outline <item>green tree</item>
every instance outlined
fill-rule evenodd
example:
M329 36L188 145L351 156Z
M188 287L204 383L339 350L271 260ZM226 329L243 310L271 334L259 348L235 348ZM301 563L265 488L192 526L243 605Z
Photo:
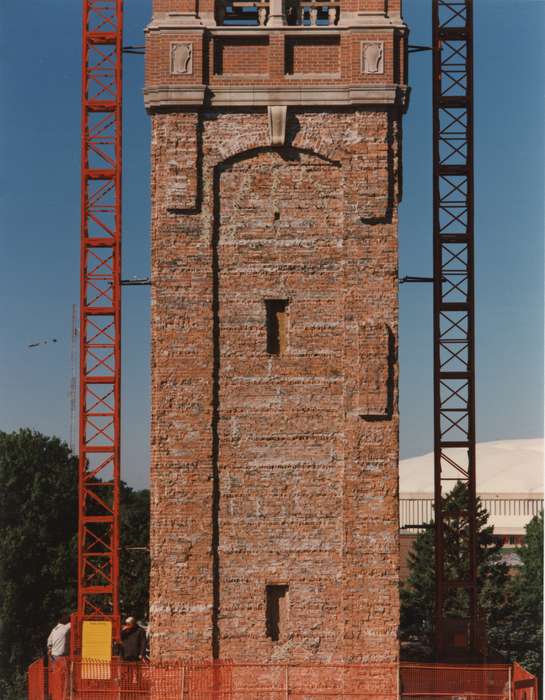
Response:
M50 438L27 429L11 433L0 432L0 591L0 698L19 698L21 680L30 661L42 653L49 632L61 611L74 608L76 592L77 528L77 461L66 445L57 438Z
M435 592L435 553L433 521L416 539L408 558L409 576L401 590L401 606L400 637L402 641L412 641L419 646L422 656L431 655L433 647ZM478 530L477 569L479 592L479 606L488 630L494 630L509 614L511 603L508 582L508 570L501 557L501 544L494 540L493 527L488 525L488 514L477 498L477 526ZM468 525L467 518L462 514L467 513L468 491L466 485L460 482L443 499L443 510L445 517L445 569L449 579L458 579L467 574L468 562L467 537ZM460 589L450 592L445 601L445 615L453 617L466 617L468 613L468 599L465 591Z
M135 491L122 482L120 501L121 509L121 543L120 566L120 608L123 616L131 615L141 620L148 620L149 596L149 571L150 567L149 544L149 490Z
M47 637L62 611L76 608L77 565L78 460L64 443L55 437L48 437L27 428L12 433L0 432L0 700L19 700L25 697L26 670L30 662L44 652ZM122 482L120 496L121 520L120 591L122 612L147 619L148 597L149 555L147 550L149 527L149 491L135 491Z
M512 578L510 587L513 603L512 607L502 626L498 626L491 634L491 642L509 661L517 661L529 671L537 676L542 684L543 672L543 565L544 527L543 511L530 521L526 527L525 542L517 551L521 561L521 566L517 574Z

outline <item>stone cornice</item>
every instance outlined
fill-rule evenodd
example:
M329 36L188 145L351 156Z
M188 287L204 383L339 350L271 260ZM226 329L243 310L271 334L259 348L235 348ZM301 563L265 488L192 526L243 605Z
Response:
M313 34L352 30L367 30L371 31L382 30L390 30L407 31L407 26L401 17L397 16L387 17L383 15L376 15L346 12L342 14L338 24L331 27L315 26L317 27L284 25L259 27L253 26L233 26L217 25L213 17L207 14L199 17L190 13L173 13L169 15L156 15L146 27L144 32L192 30L198 29L218 33L247 35L274 32Z
M277 105L296 106L340 107L345 106L399 106L405 111L408 105L409 88L397 85L360 85L344 86L332 85L316 86L249 86L245 85L233 86L189 86L185 87L164 85L144 89L144 98L146 109L150 110L175 107L202 106L205 102L214 107L264 107Z

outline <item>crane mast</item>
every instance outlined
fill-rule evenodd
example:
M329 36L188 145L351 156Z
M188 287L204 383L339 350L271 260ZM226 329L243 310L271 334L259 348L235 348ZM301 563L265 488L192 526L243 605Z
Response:
M436 650L440 659L456 653L473 657L478 651L477 556L475 433L475 367L474 244L473 123L473 0L432 0L433 39L433 240L434 254L434 430L436 607L435 614ZM452 511L446 512L442 500L458 481L467 485L467 500L459 506L454 518L463 525L458 532L460 550L464 553L465 569L456 575L450 570L445 555ZM468 618L454 620L445 614L450 599L461 595L465 597Z
M86 620L107 620L112 622L114 640L119 637L118 575L120 462L121 303L121 195L122 155L122 56L123 0L83 0L82 120L81 129L81 228L80 269L79 422L79 491L77 627L72 652L79 653L82 623Z

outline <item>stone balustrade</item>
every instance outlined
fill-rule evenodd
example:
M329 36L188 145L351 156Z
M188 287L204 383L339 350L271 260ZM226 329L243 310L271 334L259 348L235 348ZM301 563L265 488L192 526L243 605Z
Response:
M320 27L334 26L339 22L340 4L337 0L216 0L216 20L219 25L228 26L297 26Z

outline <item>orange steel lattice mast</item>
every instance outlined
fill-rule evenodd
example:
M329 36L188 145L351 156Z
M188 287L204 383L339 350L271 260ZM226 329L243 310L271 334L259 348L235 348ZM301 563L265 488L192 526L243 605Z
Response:
M77 630L74 636L73 653L77 653L84 619L112 621L114 640L119 638L118 561L119 539L120 441L121 323L121 183L122 161L122 56L123 0L83 0L82 124L81 185L80 334L79 391L79 497Z

